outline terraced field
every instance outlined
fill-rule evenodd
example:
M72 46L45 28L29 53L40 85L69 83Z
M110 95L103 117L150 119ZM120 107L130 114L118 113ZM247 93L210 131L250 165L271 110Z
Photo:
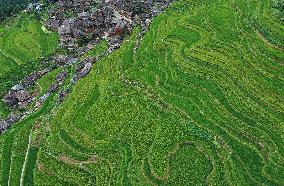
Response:
M41 140L40 133L42 129L40 127L40 122L47 121L47 116L50 112L53 107L53 102L54 96L49 98L49 99L41 109L32 115L23 120L16 125L7 132L1 135L0 141L2 145L0 149L1 155L1 167L0 174L1 178L0 181L1 185L33 185L33 171L35 167L37 157L37 153L39 149L39 144Z
M2 23L1 22L0 29L0 95L1 99L4 92L14 84L18 83L21 78L34 70L38 68L38 59L45 57L52 53L55 49L57 47L58 37L56 33L52 33L48 34L41 29L42 25L39 21L32 16L22 13L14 20L9 20ZM0 117L3 113L3 109L2 102L0 102Z
M136 48L139 37L139 28L135 31L122 47L110 55L98 61L89 75L77 83L72 92L61 106L55 107L51 98L40 111L15 126L0 138L3 144L1 150L1 185L26 184L33 185L284 185L284 94L283 90L284 84L284 27L278 18L271 14L271 0L233 0L178 0L165 12L153 20L150 30L142 39L140 45Z

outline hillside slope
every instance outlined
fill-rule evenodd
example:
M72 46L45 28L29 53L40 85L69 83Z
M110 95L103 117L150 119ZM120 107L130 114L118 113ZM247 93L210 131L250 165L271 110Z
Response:
M71 93L62 105L58 106L54 102L55 97L50 97L41 110L15 125L0 137L2 145L0 158L1 162L0 181L1 185L17 185L21 183L25 185L179 185L284 185L284 108L284 77L283 54L284 36L284 27L280 20L270 14L270 0L256 1L237 0L233 1L221 0L180 0L175 3L163 14L154 19L149 32L144 35L138 47L139 35L138 27L121 48L97 62L89 75L78 82Z
M18 83L24 76L28 74L39 67L38 60L51 54L56 49L58 41L58 35L55 33L45 33L42 29L42 24L34 16L21 13L14 20L10 19L5 21L0 24L0 92L0 118L4 118L5 114L3 107L2 100L4 93L14 85Z

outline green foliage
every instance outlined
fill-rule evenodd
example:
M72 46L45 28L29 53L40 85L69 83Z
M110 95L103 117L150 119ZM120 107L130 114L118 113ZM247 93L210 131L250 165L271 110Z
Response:
M9 113L9 109L8 108L2 100L0 102L0 118L6 118L7 117Z
M53 53L57 46L58 40L58 35L55 33L46 34L42 29L42 24L32 16L21 13L14 20L10 20L0 24L0 92L0 116L6 117L8 113L7 109L2 101L3 96L6 91L13 85L19 82L21 78L27 75L33 71L40 68L41 64L37 62L44 57L46 57Z
M23 181L24 185L34 185L33 180L33 170L35 169L36 161L37 157L38 149L37 147L32 147L29 152L28 157L27 166L25 174L25 177L23 178L24 182Z
M278 17L283 23L284 19L284 1L282 0L272 0L271 7L272 7L272 11L276 17Z
M43 106L40 110L16 124L8 131L0 135L0 139L1 143L0 149L1 155L1 168L0 173L1 177L0 182L1 185L8 185L8 183L14 185L20 185L21 179L23 184L29 181L28 185L33 184L30 180L33 179L33 174L31 174L35 168L36 158L38 147L30 143L35 142L35 140L30 142L29 139L30 134L35 130L34 125L44 118L46 119L46 114L50 113L54 100L54 95L52 95Z
M7 17L11 16L11 15L16 13L26 8L29 2L32 2L29 0L1 0L0 3L0 21L1 21Z
M58 74L59 73L63 70L62 66L61 68L58 68L46 74L40 78L37 82L38 86L39 86L40 92L39 94L40 96L47 92L47 91L51 85L55 83L56 81L56 77Z
M271 5L269 0L253 1L238 0L234 1L220 0L207 1L189 0L181 0L176 2L164 13L153 20L150 30L143 37L139 47L135 50L139 29L135 29L133 33L118 50L97 62L88 76L77 83L70 94L60 107L54 107L53 98L36 114L15 126L13 131L24 124L33 123L39 118L43 119L41 133L42 139L37 152L32 154L26 169L34 175L24 180L33 180L33 185L284 185L283 172L284 168L283 91L283 25L269 12ZM2 149L2 180L7 181L7 168L20 166L10 161L12 152L17 151L17 145L27 149L26 143L11 142L6 139ZM10 132L0 138L4 140ZM91 55L97 55L101 52L95 52Z
M15 136L15 132L14 131L9 133L4 136L2 136L0 137L4 139L2 145L2 150L1 167L1 185L7 185L9 179L9 175L11 160L12 153L11 152L13 144L13 140Z
M89 51L81 57L81 60L89 56L93 56L93 57L101 54L107 50L109 46L108 47L108 43L104 40L102 41L98 44L99 45L93 48L93 49Z

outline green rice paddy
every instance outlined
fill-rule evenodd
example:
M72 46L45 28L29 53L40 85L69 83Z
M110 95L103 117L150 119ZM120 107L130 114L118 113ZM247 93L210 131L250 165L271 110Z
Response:
M41 110L17 124L1 136L0 158L1 160L0 185L104 185L267 185L284 185L284 91L284 62L284 25L271 11L271 0L232 0L179 0L153 21L150 29L143 38L137 50L135 48L139 33L138 27L121 48L97 62L89 75L78 82L62 105L54 106L54 97L49 98Z

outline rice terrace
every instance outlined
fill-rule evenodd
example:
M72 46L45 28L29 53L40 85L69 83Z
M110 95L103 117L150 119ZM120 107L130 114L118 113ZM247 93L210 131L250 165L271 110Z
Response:
M50 186L61 185L127 185L168 185L172 186L219 185L284 186L284 0L84 0L53 0L23 1L1 0L0 8L0 186L46 185Z

